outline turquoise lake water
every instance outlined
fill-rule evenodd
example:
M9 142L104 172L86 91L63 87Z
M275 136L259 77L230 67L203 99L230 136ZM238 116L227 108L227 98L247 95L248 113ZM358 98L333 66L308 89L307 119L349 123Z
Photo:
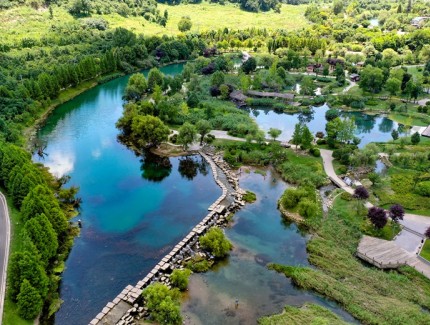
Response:
M139 157L118 142L115 123L122 114L122 96L128 77L123 77L92 89L56 109L38 134L39 141L46 144L47 158L33 157L43 163L58 177L67 174L72 177L70 184L80 186L79 196L83 199L80 217L84 223L81 235L76 240L67 263L61 286L61 297L64 303L56 316L56 324L86 324L128 284L135 284L196 224L206 215L208 206L222 193L214 181L207 165L200 157L194 156L192 165L184 158L162 159L152 155ZM251 324L263 315L280 312L285 304L300 306L304 302L314 302L330 308L348 320L353 320L336 305L311 293L297 289L283 276L266 269L266 263L273 262L295 265L308 265L305 246L308 239L294 224L284 223L276 207L276 202L287 185L274 174L265 177L253 173L242 176L240 185L257 193L258 201L237 213L233 227L225 231L235 247L229 259L206 274L192 276L189 293L182 307L186 320L191 324ZM257 110L252 113L263 130L274 126L284 131L280 138L286 139L293 131L295 123L300 120L307 123L312 132L324 131L326 106L315 108L312 118L308 116L277 114L272 111ZM363 139L361 145L371 141L385 141L391 137L390 132L397 124L385 118L356 114L357 135ZM164 73L173 74L182 71L182 65L172 65L162 69ZM238 309L232 308L235 298L241 302Z
M80 187L79 197L83 199L80 217L84 223L80 237L76 238L75 244L67 261L61 288L61 298L65 301L56 316L56 324L86 324L127 285L136 283L197 223L206 215L208 206L221 194L221 190L215 183L209 167L196 156L197 173L183 173L184 158L172 158L160 162L156 157L148 156L143 160L118 142L116 138L118 131L114 125L122 113L122 96L128 77L123 77L92 89L56 109L38 134L38 139L47 145L46 151L48 155L43 161L35 155L34 160L44 163L57 176L68 174L72 177L70 184ZM181 71L183 65L173 65L162 69L164 73L174 74Z

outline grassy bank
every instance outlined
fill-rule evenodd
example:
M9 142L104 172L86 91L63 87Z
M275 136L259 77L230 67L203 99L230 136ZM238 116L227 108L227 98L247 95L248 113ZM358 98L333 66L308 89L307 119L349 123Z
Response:
M261 318L258 322L258 324L263 325L273 325L286 324L291 325L298 324L296 325L309 324L319 324L342 325L347 323L341 320L337 315L326 309L318 305L312 304L306 304L300 308L289 306L285 306L283 313L276 315Z
M362 235L361 228L361 219L356 216L353 210L342 208L339 204L340 197L335 202L334 207L321 225L315 230L315 234L307 246L310 263L317 268L271 265L271 268L283 273L292 279L295 284L301 288L314 291L336 301L347 311L361 322L369 324L424 324L430 322L430 314L422 312L423 308L428 309L430 305L428 294L430 290L430 280L424 277L410 267L403 267L396 271L383 271L370 266L362 262L354 256L359 241Z

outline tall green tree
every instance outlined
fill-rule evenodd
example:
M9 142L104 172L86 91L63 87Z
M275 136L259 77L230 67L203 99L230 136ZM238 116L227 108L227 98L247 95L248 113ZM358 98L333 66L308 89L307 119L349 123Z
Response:
M178 137L177 138L177 142L183 145L184 149L187 150L189 145L193 143L195 141L197 134L197 130L195 126L187 122L179 129Z
M233 246L225 236L221 229L217 227L213 227L203 236L199 237L199 241L202 248L208 251L217 258L221 258L227 255Z
M157 147L161 142L166 141L168 136L170 133L170 129L157 117L146 115L142 116L138 115L133 119L132 124L132 133L131 137L133 142L140 148L149 147Z
M199 120L196 124L196 128L198 132L200 135L200 145L204 144L203 143L204 137L211 131L212 127L209 121L205 120Z
M58 247L57 235L54 230L51 224L47 218L44 214L41 214L29 220L25 223L24 228L26 235L31 239L35 246L41 254L41 260L46 266L49 260L56 255Z
M308 149L312 146L312 142L314 138L308 127L305 124L302 128L302 132L301 141L300 143L302 148L304 149Z
M17 302L18 312L21 317L28 320L32 320L38 316L42 309L43 305L43 300L38 292L38 290L33 287L27 279L24 279L20 287L20 292L17 297Z
M386 81L385 85L385 89L389 92L391 96L394 96L400 92L401 88L401 82L399 79L395 78L390 78Z
M296 149L297 151L297 147L302 143L303 129L301 124L299 123L297 123L294 130L291 141L295 146L296 144Z
M375 67L370 66L366 66L362 71L360 77L360 82L359 84L360 88L373 93L377 93L380 92L383 86L384 82L384 75L382 69Z
M153 68L149 71L147 85L150 90L153 91L156 85L162 87L163 85L164 78L163 75L160 70L156 68Z

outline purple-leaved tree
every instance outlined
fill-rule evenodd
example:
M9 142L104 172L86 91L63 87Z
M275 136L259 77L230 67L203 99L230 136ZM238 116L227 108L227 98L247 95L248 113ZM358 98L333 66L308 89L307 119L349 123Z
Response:
M430 238L430 227L428 227L425 232L426 233L424 233L427 238Z
M403 207L402 206L398 204L395 204L391 206L389 210L389 215L393 221L397 223L399 220L403 220L404 214L405 216L405 211Z
M369 208L367 216L368 216L372 223L377 229L381 229L386 225L388 220L387 217L386 212L384 209L377 207L372 207L370 208Z
M353 196L355 198L359 200L365 200L369 198L369 194L367 190L364 186L358 186L355 190Z

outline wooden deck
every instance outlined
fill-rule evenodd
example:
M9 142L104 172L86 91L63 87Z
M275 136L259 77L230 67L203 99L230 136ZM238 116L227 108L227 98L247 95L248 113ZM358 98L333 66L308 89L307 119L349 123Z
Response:
M430 278L430 265L416 256L415 254L408 252L397 245L392 241L388 241L368 236L363 236L358 246L356 256L375 266L382 269L393 269L401 266L408 265L414 268L428 278Z

